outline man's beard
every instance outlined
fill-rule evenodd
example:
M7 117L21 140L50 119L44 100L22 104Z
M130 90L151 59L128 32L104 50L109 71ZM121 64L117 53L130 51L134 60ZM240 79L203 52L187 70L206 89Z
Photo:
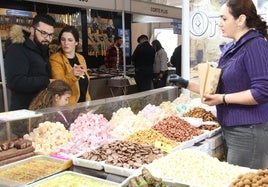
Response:
M35 34L34 35L34 42L37 46L42 52L44 54L45 54L49 51L48 50L49 41L43 42L43 43L38 40Z
M34 41L37 46L45 57L48 53L49 46L49 42L47 40L47 43L43 43L38 40L36 36L36 34L34 34Z

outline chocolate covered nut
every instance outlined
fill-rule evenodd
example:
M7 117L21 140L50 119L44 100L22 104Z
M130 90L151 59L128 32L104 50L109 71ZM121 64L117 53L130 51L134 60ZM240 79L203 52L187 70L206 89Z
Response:
M152 146L147 146L129 142L123 141L116 141L112 143L109 143L111 144L101 146L96 149L92 151L82 155L82 158L86 159L90 159L98 157L97 160L100 161L105 161L105 163L121 167L132 169L136 169L143 165L152 162L154 158L155 159L160 157L164 155L165 153L160 151L160 150L155 148Z
M8 148L11 149L14 147L14 142L12 141L10 141L8 145Z
M5 142L0 145L0 146L3 151L10 149L9 148L9 143L7 142Z

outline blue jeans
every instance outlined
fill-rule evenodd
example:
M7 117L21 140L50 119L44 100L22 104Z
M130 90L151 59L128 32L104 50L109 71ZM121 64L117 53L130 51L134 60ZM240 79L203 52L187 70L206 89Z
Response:
M227 162L231 164L247 167L254 169L264 169L268 168L268 123L251 125L242 126L238 126L230 127L222 126L222 131L224 140L226 144L227 158Z

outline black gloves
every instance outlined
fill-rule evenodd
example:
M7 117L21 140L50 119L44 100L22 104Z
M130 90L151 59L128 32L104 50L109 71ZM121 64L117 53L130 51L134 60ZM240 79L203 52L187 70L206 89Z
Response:
M167 79L167 83L172 83L178 86L183 88L187 88L189 83L189 81L184 79L178 75L176 74L172 74L170 75L169 75Z

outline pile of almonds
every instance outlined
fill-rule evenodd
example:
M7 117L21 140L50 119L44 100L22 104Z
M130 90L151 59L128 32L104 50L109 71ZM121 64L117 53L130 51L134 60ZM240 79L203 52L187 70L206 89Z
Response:
M183 142L191 139L195 136L197 136L203 133L201 130L194 127L184 120L176 116L171 116L164 119L157 124L151 128L159 132L166 137L172 140L174 140L178 142Z

